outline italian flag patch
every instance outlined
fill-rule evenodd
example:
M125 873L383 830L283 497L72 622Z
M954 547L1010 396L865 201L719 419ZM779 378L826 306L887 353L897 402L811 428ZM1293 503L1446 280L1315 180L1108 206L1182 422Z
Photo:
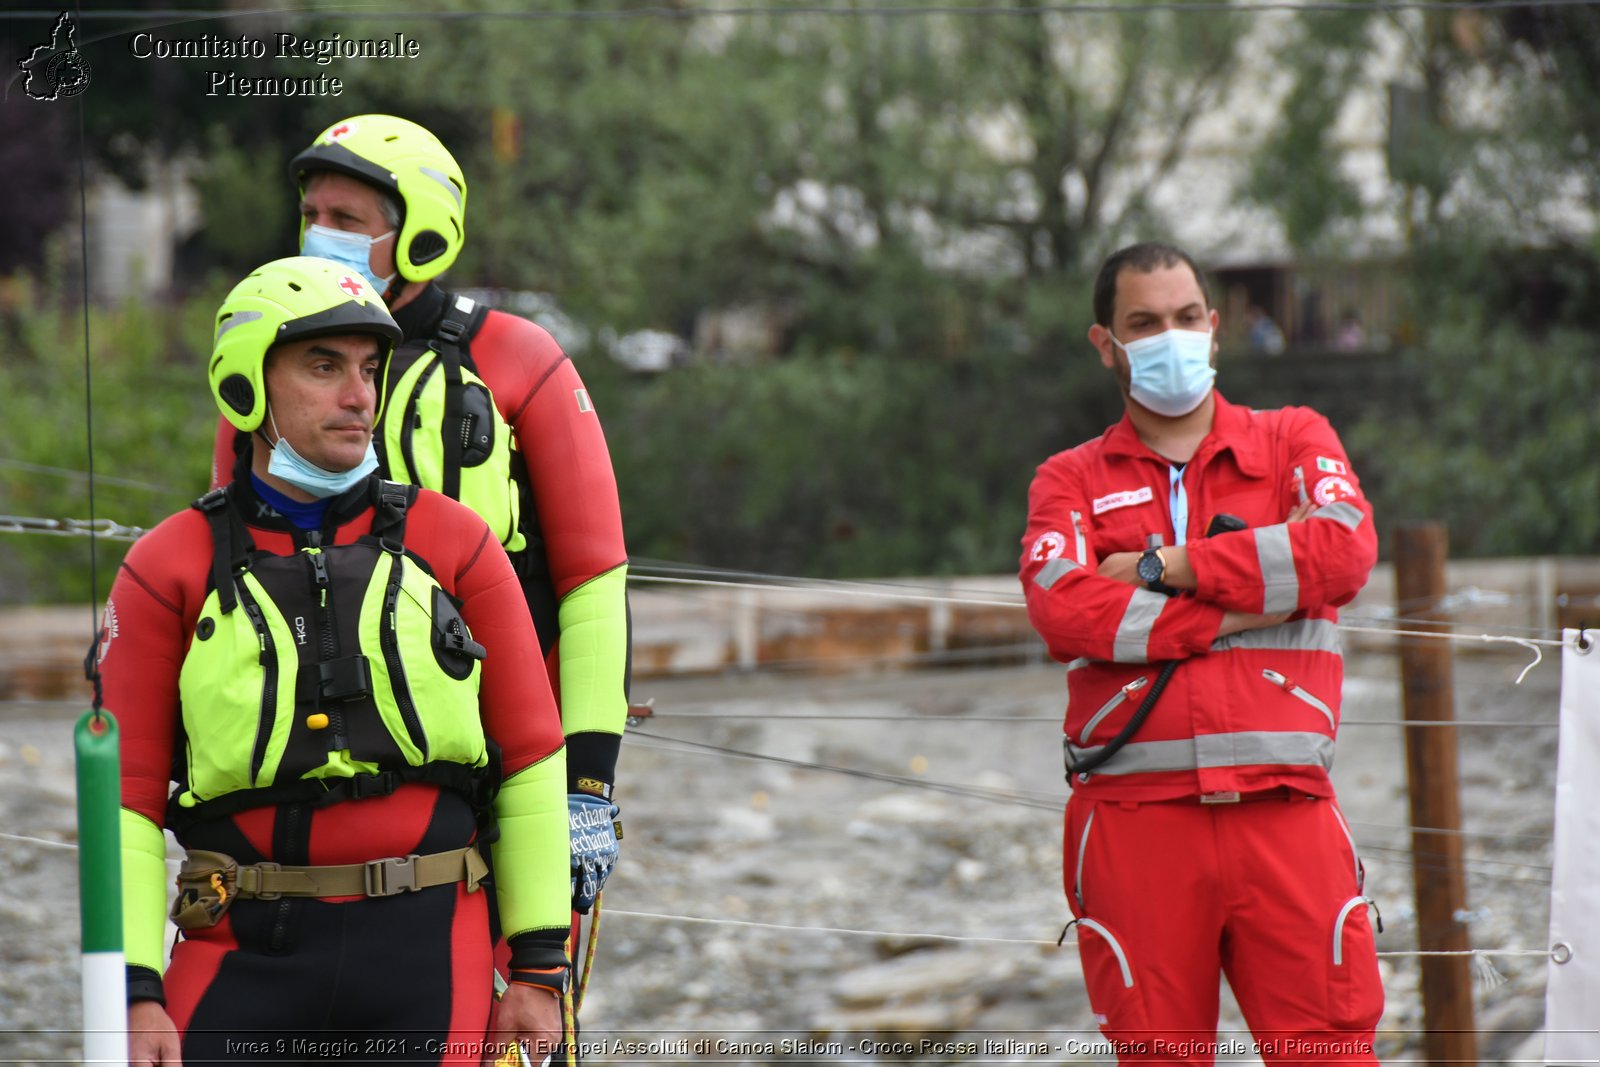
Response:
M1333 474L1344 475L1348 473L1347 469L1344 463L1336 459L1318 456L1316 460L1317 469L1321 472Z
M593 412L594 408L586 389L581 388L574 390L578 408L580 412Z

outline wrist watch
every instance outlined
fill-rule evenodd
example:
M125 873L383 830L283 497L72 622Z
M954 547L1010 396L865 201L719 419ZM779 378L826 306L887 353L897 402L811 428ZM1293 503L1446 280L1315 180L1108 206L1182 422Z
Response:
M1164 582L1167 566L1165 558L1159 547L1152 547L1144 550L1137 563L1136 574L1149 590L1169 596L1176 596L1180 591Z

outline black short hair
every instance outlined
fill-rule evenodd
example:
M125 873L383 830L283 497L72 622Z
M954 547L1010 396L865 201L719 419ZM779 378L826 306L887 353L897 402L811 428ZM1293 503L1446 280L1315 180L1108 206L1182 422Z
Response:
M1204 274L1190 255L1175 246L1158 242L1142 242L1122 248L1108 256L1099 269L1093 288L1093 307L1096 323L1102 326L1111 326L1119 274L1125 269L1146 273L1183 264L1190 268L1199 286L1207 308L1211 308L1208 284Z

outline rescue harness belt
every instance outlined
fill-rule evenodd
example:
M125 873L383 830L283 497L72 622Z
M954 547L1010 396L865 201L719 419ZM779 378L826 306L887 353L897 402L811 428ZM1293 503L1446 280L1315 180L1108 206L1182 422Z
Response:
M355 864L320 866L292 866L269 863L242 865L226 854L191 849L177 876L178 894L171 908L171 919L183 930L214 926L236 899L274 900L283 897L385 897L437 886L466 882L468 892L476 891L489 870L475 844L439 853L388 857Z

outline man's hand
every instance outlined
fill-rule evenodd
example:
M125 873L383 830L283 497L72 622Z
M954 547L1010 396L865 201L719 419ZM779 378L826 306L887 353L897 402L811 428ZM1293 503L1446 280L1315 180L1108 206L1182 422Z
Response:
M1313 500L1309 499L1301 502L1294 507L1284 521L1289 524L1305 520L1317 506Z
M563 1039L561 1000L547 989L512 982L496 1003L490 1027L491 1041L483 1061L486 1065L504 1061L504 1050L513 1042L522 1042L529 1063L538 1064L557 1050ZM511 1063L517 1062L513 1053Z
M128 1006L129 1067L151 1067L156 1064L165 1067L181 1067L180 1042L175 1026L162 1005L156 1001L140 1001Z
M568 796L571 849L571 890L573 910L585 915L592 908L618 858L619 846L616 830L619 808L608 800L585 793L573 793Z
M1160 552L1166 563L1165 584L1177 589L1194 590L1197 583L1193 572L1189 565L1186 546L1162 546ZM1137 576L1137 564L1143 552L1117 552L1109 555L1100 562L1096 574L1145 589L1145 584Z

